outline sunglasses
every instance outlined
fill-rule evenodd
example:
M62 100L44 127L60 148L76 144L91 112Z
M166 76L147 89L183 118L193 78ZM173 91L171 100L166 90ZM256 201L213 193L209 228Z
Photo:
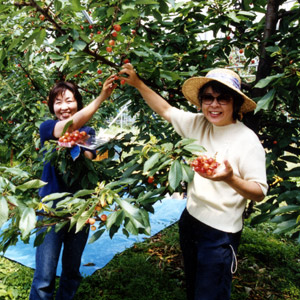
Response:
M222 105L226 105L232 100L232 96L231 96L227 94L220 94L219 96L215 97L210 94L204 94L200 96L200 100L202 104L209 105L211 105L214 101L216 99L218 103L218 104Z

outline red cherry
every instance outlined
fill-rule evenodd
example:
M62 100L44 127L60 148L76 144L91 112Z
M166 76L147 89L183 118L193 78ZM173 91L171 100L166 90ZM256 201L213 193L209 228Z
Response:
M101 221L104 222L107 220L107 216L104 214L103 213L100 217Z
M207 175L210 176L214 173L213 172L211 169L207 169L206 172Z
M108 42L110 46L114 46L115 45L115 41L113 40L111 40Z
M102 70L100 69L98 69L97 72L98 74L102 74Z
M205 155L201 155L198 157L190 163L191 167L193 167L195 171L201 173L205 174L209 176L213 175L219 164L214 157L208 157Z
M115 37L117 37L118 34L115 30L113 33L112 31L112 36Z
M153 176L149 176L147 182L148 180L149 185L150 184L154 182L154 177Z
M117 30L117 32L121 31L121 26L117 24L116 23L113 27L116 32Z
M127 58L125 59L124 59L123 63L126 64L130 62L131 61Z
M106 51L110 53L111 51L112 53L112 47L106 47Z
M124 85L125 84L125 80L123 79L120 81L121 85Z
M93 25L89 25L89 29L92 29L93 27Z
M96 220L93 218L89 218L88 221L89 224L91 225L95 224Z

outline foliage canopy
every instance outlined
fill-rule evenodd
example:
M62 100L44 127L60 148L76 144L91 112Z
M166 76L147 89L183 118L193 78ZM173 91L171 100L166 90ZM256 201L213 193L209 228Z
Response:
M100 92L102 83L110 74L118 72L125 60L130 60L143 80L174 106L195 112L196 108L189 105L182 95L181 88L183 81L192 76L204 75L211 67L233 67L244 79L243 90L258 103L256 113L244 116L246 124L257 132L267 152L268 181L270 185L269 196L264 203L256 206L261 212L252 222L260 222L270 219L278 224L277 232L288 232L299 238L300 196L296 178L300 177L299 154L299 64L299 24L300 10L298 1L288 9L284 6L288 1L245 0L237 1L224 0L198 1L147 0L73 1L26 0L22 1L1 1L0 56L0 122L1 141L9 151L4 155L0 170L1 208L0 221L1 225L10 219L10 225L2 234L2 251L15 242L19 234L25 242L37 225L34 220L38 210L42 208L54 215L58 228L71 220L51 208L51 202L63 195L52 195L40 202L35 190L43 184L38 179L41 173L42 152L39 148L39 125L50 116L46 105L48 91L57 80L72 80L78 84L86 102L90 101ZM152 205L167 193L186 190L184 182L190 181L193 173L186 162L196 154L191 140L181 140L171 127L153 113L134 89L119 83L110 101L106 101L95 115L90 125L98 130L108 126L108 117L115 115L124 105L128 105L128 113L135 118L138 135L122 134L98 148L100 154L108 153L108 159L88 164L89 173L86 182L94 185L67 197L60 209L72 212L71 224L79 230L92 215L100 220L100 214L95 208L99 203L104 211L110 211L107 223L100 222L92 241L100 237L106 225L112 236L121 226L125 234L149 233L149 222L148 213L153 211ZM15 157L20 163L16 168L10 168L3 162ZM147 182L148 176L155 176L154 185Z

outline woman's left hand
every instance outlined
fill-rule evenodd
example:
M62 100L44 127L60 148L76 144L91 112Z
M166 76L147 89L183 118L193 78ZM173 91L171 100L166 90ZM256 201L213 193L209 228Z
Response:
M205 178L215 181L228 181L233 175L233 170L230 164L226 159L224 162L224 168L217 169L213 174L209 175L208 175L205 173L197 172L199 175Z
M100 94L102 98L107 99L111 95L113 91L117 86L117 85L118 84L114 83L115 77L115 75L112 75L108 77L104 83Z

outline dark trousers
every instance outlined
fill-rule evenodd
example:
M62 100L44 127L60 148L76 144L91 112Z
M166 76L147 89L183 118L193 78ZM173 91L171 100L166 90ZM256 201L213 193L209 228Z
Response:
M186 280L187 296L187 300L229 300L231 291L232 271L236 266L235 255L240 241L241 231L237 233L228 233L220 231L204 224L193 217L185 209L180 219L179 223L180 243L183 255Z
M60 278L60 282L56 297L57 300L69 300L73 298L80 284L82 277L79 270L80 267L82 254L88 238L89 231L88 227L77 233L75 233L75 226L69 231L69 226L65 226L60 230L55 233L54 226L50 232L46 234L45 238L42 244L36 248L36 267L30 293L29 300L52 300L54 295L56 271L58 262L62 247L63 247L62 256L62 273Z

